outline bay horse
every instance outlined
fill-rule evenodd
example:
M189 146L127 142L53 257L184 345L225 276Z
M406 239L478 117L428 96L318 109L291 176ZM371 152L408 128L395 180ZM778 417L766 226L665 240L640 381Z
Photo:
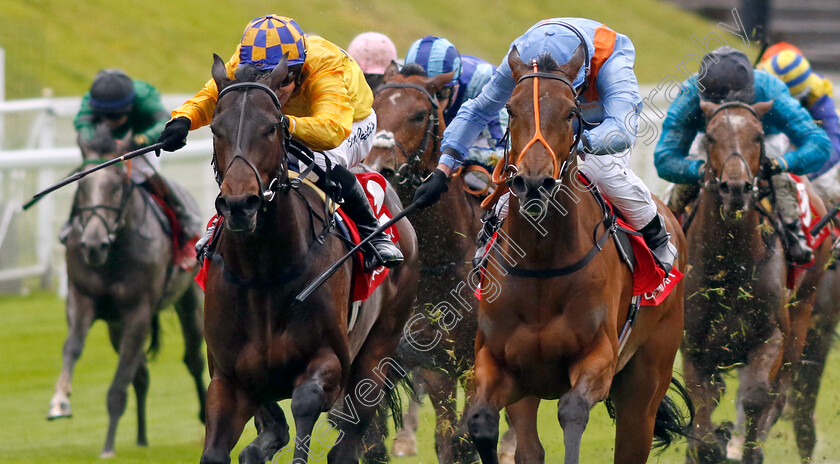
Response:
M346 261L329 280L300 304L294 299L298 292L347 251L344 241L331 235L330 217L324 217L323 203L317 192L290 180L285 145L286 130L276 89L280 88L288 70L285 58L267 75L239 81L228 79L222 59L215 55L211 74L220 91L211 126L214 137L214 164L221 189L215 204L223 222L206 280L205 326L211 381L208 389L206 434L201 463L227 463L246 422L254 416L259 436L239 454L240 463L269 462L289 441L288 424L276 401L290 398L297 434L293 447L294 462L307 462L312 435L321 441L328 430L320 426L313 431L320 414L337 404L344 409L332 412L338 423L328 421L329 429L339 428L338 443L329 451L329 462L357 462L363 451L363 437L391 383L388 371L401 371L392 358L411 310L418 280L416 238L410 223L404 219L397 223L404 263L391 271L380 287L364 302L351 331L348 317L351 300L353 262ZM384 202L394 215L402 209L395 193L388 189Z
M572 82L585 61L582 47L577 48L568 63L559 66L548 53L526 65L514 46L507 58L516 84L508 103L511 166L501 166L511 188L510 213L501 230L507 239L497 245L499 255L523 259L512 267L488 265L484 278L499 288L495 297L482 296L479 306L475 369L476 402L467 415L469 432L483 463L495 463L500 409L506 407L517 437L515 457L517 463L544 463L545 455L537 433L537 410L541 399L558 398L558 419L564 433L565 464L579 463L581 439L593 405L609 398L616 422L615 463L646 463L654 435L665 445L685 431L675 405L666 395L672 380L672 370L683 329L683 290L681 280L661 305L640 310L626 344L619 350L619 332L627 319L633 291L632 274L620 257L599 202L577 178L578 162L572 148L577 145L573 122L580 109ZM685 241L674 218L660 201L655 200L680 255L673 267L685 270ZM543 207L538 228L534 226L534 200L541 201L542 190L557 207Z
M728 434L712 424L711 416L725 388L722 372L740 366L738 400L745 416L743 463L759 463L764 460L761 445L780 412L791 384L792 366L798 363L804 345L817 286L821 280L830 247L827 242L815 250L815 264L800 276L790 300L786 288L787 267L778 234L768 232L770 215L757 199L759 165L763 152L763 130L761 118L772 106L772 101L751 105L735 102L720 104L701 102L700 106L706 118L706 146L708 153L703 190L697 202L693 222L688 231L690 272L686 275L686 324L682 348L686 386L696 407L696 418L687 451L687 462L715 463L725 460ZM824 206L808 185L809 195L819 214L825 214Z
M459 430L460 415L457 409L456 399L459 380L471 369L474 359L473 345L476 328L476 300L466 291L475 237L481 225L479 200L466 192L463 176L455 176L437 204L414 214L412 223L417 231L421 278L416 307L422 318L411 324L410 333L400 344L398 355L405 365L416 368L436 413L435 446L439 463L474 462L474 450ZM378 121L377 137L374 147L363 162L384 175L391 183L404 203L410 203L423 178L434 170L440 155L439 142L445 128L442 106L437 94L452 80L453 73L446 73L428 78L424 69L416 64L408 64L399 71L393 62L384 72L384 84L378 88L373 105ZM399 430L394 447L395 455L405 455L416 451L416 436L411 426ZM412 403L404 421L407 425L417 424L418 407ZM452 300L458 307L448 307L449 315L442 318L439 304ZM451 292L460 293L461 298L453 298Z
M151 353L159 347L158 312L174 303L185 342L184 362L195 382L200 408L199 418L203 421L205 392L203 373L205 364L201 349L203 334L201 289L192 281L198 266L185 270L173 263L173 248L167 228L171 227L153 199L132 181L124 166L117 164L81 179L74 197L69 232L65 241L68 284L66 311L69 330L63 349L63 365L47 417L51 420L72 416L69 398L74 367L82 352L88 331L95 320L102 320L107 324L111 344L119 356L118 366L107 395L109 422L106 440L100 456L109 457L115 456L114 443L118 421L126 409L128 384L133 384L137 401L137 445L147 447L146 424L146 399L149 383L149 372L143 345L151 334ZM100 124L90 142L81 144L86 166L124 155L127 143L117 144L106 125ZM183 192L187 205L197 213L198 207L193 199Z

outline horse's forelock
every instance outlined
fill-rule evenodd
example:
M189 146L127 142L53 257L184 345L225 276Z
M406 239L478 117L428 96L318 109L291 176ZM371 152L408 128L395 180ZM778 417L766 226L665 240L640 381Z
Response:
M427 73L425 69L421 65L417 63L408 63L402 67L399 73L400 74L406 77L415 76L427 77Z
M537 66L539 71L547 72L556 71L560 70L560 66L550 53L546 52L538 56L537 61Z
M263 70L252 65L243 65L236 69L235 74L235 82L255 82L269 74L269 71Z
M97 126L94 131L93 137L87 142L86 147L87 151L93 153L100 155L109 155L115 153L117 149L117 142L106 124L102 123Z

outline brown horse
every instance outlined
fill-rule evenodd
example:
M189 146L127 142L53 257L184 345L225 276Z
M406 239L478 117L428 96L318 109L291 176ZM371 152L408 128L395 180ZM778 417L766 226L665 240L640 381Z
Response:
M674 404L665 395L672 381L672 366L681 339L683 323L682 283L657 307L641 309L623 350L619 348L619 332L628 317L633 287L631 272L622 262L599 202L577 178L577 160L570 149L576 145L573 122L579 108L572 82L584 62L583 49L579 46L570 61L560 67L549 54L526 66L514 47L508 59L516 85L509 102L512 168L503 167L511 186L510 213L501 230L506 238L498 247L499 265L488 265L484 285L498 287L492 298L485 293L479 305L478 335L476 339L476 397L467 419L470 434L484 463L495 463L500 409L506 407L517 436L516 463L544 462L544 452L536 431L536 414L541 398L559 398L558 418L564 434L566 464L579 462L581 438L593 406L609 397L616 419L615 462L646 463L654 435L667 443L682 431ZM685 269L685 241L674 218L660 201L656 203L681 254L674 268ZM554 207L533 208L547 193ZM511 258L522 261L511 267L504 263ZM538 215L540 228L533 226Z
M787 270L779 236L770 232L764 218L770 216L756 200L760 159L763 155L763 127L760 119L772 106L772 101L750 105L734 102L718 105L702 101L701 107L707 117L706 136L708 158L703 191L697 203L694 220L688 233L690 271L687 276L686 334L682 346L686 385L698 411L688 449L688 462L716 463L725 460L727 433L713 426L711 416L725 387L721 374L732 367L741 366L738 398L745 415L746 427L743 463L760 463L764 459L760 445L778 417L791 381L792 365L798 362L804 343L817 286L822 276L830 245L825 243L815 251L815 263L799 280L789 306L785 287ZM822 202L809 190L820 214L826 214Z
M463 177L456 176L437 204L415 214L411 220L417 232L422 277L417 305L421 317L410 326L411 335L402 341L398 353L405 365L417 368L436 413L435 445L439 461L445 463L474 461L474 451L457 428L460 419L456 403L458 381L473 366L474 356L473 348L476 329L476 305L466 285L471 267L469 263L474 249L473 240L481 226L479 200L465 192ZM364 162L387 177L404 203L410 203L422 179L436 168L439 155L439 141L444 130L443 109L439 104L437 96L446 83L452 80L453 73L440 74L428 79L422 67L411 63L398 72L396 65L392 63L384 72L384 85L380 86L373 104L378 120L377 143ZM414 431L409 427L398 432L395 453L407 454L417 445ZM417 407L411 407L405 420L406 424L416 423ZM457 302L455 306L447 306L448 316L442 318L440 304L448 301ZM461 297L455 300L450 292L460 293Z
M206 336L212 379L208 389L206 438L201 463L229 463L231 451L249 418L254 416L259 436L240 453L240 463L267 462L289 441L288 425L276 401L290 397L297 434L293 448L294 462L307 462L311 437L322 441L331 429L339 428L339 439L329 454L329 462L357 462L363 451L363 436L387 391L394 386L388 370L406 375L392 359L414 300L418 278L415 233L406 219L399 222L400 247L406 259L402 266L391 270L385 282L365 301L351 330L348 318L352 286L352 263L347 262L302 304L295 303L298 292L347 251L345 243L328 233L329 221L317 192L289 180L284 140L285 132L279 101L272 89L279 89L288 70L284 59L271 73L250 83L228 80L222 59L215 55L212 75L220 92L211 127L214 135L214 160L221 189L216 205L225 222L207 276L205 315ZM341 407L325 425L313 430L320 415L338 403ZM395 215L402 209L394 191L388 190L385 203Z

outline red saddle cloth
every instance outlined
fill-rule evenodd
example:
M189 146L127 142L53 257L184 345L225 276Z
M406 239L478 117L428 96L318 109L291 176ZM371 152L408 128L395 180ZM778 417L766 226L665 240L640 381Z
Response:
M822 244L822 242L832 234L833 227L830 223L825 227L815 236L810 235L810 228L819 221L822 217L816 210L810 199L805 185L801 180L800 176L789 174L792 179L796 182L797 190L797 194L800 210L800 218L801 228L806 238L808 246L814 250ZM809 263L801 266L793 265L788 265L787 282L787 289L795 289L797 279L801 276L803 272L814 264L814 259Z
M158 204L166 217L170 225L170 238L172 246L173 263L185 270L190 270L196 265L194 247L200 236L191 237L186 243L181 244L180 233L182 227L173 210L160 198L155 195L150 193L151 198Z
M353 278L352 301L362 301L367 299L373 292L387 277L389 270L383 266L375 269L370 272L364 272L362 252L357 252L353 261ZM392 215L385 204L385 197L387 182L379 173L371 172L355 174L365 191L372 208L380 223L384 223L391 219ZM337 220L341 221L349 234L349 239L355 244L360 243L360 235L354 222L339 208L336 212ZM211 261L205 258L201 269L194 279L204 291L207 272ZM391 238L392 242L397 243L400 237L396 225L393 225L386 230L386 234ZM218 224L211 242L215 241L215 235L222 228ZM215 216L208 223L208 227L213 223Z

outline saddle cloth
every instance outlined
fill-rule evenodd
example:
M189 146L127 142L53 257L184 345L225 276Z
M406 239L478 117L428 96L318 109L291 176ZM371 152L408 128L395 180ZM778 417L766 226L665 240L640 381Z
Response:
M833 227L830 223L825 227L815 236L810 235L810 228L819 221L822 217L816 210L810 199L805 185L800 176L789 174L792 179L796 182L798 203L799 203L801 229L805 235L808 246L814 250L820 246L824 240L832 234ZM805 270L814 265L813 258L811 262L801 266L793 265L788 265L787 282L787 289L794 289L796 285L797 280Z
M389 270L383 266L368 272L364 272L363 260L361 252L357 252L353 260L353 278L351 298L353 302L366 300L387 277ZM372 208L381 223L387 222L392 216L384 202L387 182L379 173L374 172L354 173L365 191ZM360 235L354 222L346 215L342 209L338 208L334 213L338 229L349 243L358 244L360 240ZM204 291L208 268L212 260L205 258L200 271L194 279ZM393 225L385 231L393 242L397 243L400 237L397 227ZM216 226L208 248L213 250L222 224L221 218ZM305 178L303 183L317 192L322 199L326 200L326 194ZM208 229L217 216L215 214L208 223ZM297 177L297 173L290 171L290 176Z
M172 246L172 263L187 271L194 268L195 264L194 253L195 245L200 237L198 236L189 237L186 243L182 243L181 233L183 226L179 221L175 213L162 199L144 189L140 189L145 193L156 203L168 223L168 230L165 224L164 228L170 237L170 241Z

